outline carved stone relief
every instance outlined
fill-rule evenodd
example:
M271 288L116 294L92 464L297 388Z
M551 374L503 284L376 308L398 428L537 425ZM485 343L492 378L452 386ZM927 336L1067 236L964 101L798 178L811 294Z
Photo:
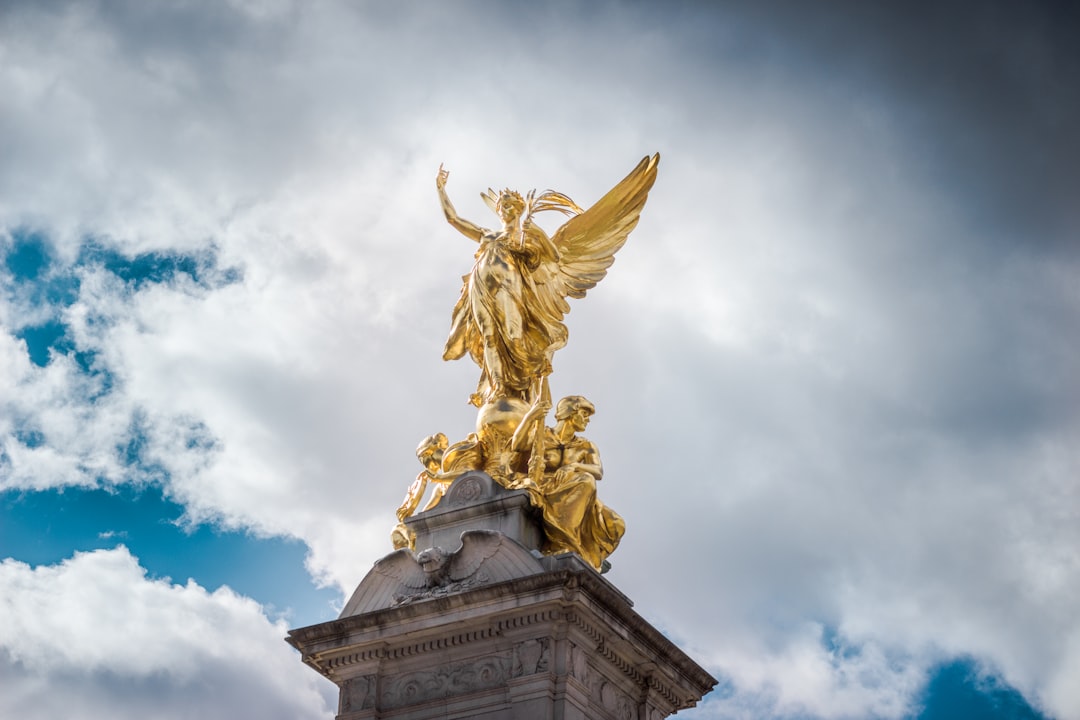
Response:
M484 474L474 473L467 473L452 484L444 499L443 504L448 507L457 507L474 504L493 495L493 481Z
M570 653L569 672L571 676L587 687L589 686L589 676L588 665L585 651L579 646L571 642L570 645Z
M598 687L600 703L607 711L620 720L634 720L636 704L626 694L613 684L602 680Z
M510 676L517 677L534 674L548 670L550 664L549 641L546 637L541 639L528 640L518 644L514 649L514 659Z
M349 679L341 688L339 704L341 714L370 708L374 706L376 690L376 675L366 675Z
M489 583L490 579L487 573L480 571L471 577L459 582L452 582L442 586L420 589L406 589L404 592L393 594L393 607L404 605L417 601L459 593Z
M512 651L498 655L490 656L432 671L424 671L404 674L386 679L380 705L385 709L397 708L441 698L447 698L499 687L510 678L513 661Z
M511 650L434 670L409 673L389 677L384 680L380 706L384 709L399 708L440 698L448 698L503 686L510 679L547 671L550 666L550 645L547 637L520 642ZM367 692L368 686L357 685L355 691L347 684L342 696L349 695L351 710L372 706L360 704L353 698L361 696L361 690ZM374 697L373 677L369 692ZM342 712L347 712L343 703Z

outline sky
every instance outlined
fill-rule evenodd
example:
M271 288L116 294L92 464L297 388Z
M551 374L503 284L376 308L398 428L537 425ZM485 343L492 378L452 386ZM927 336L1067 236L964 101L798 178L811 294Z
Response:
M486 188L557 189L587 208L648 154L661 152L658 179L638 225L604 281L571 307L568 346L554 357L553 395L585 394L598 408L586 434L599 448L606 470L599 494L628 524L608 577L657 626L720 681L687 719L1080 719L1080 188L1080 16L1071 3L666 2L400 3L273 0L7 3L0 5L0 694L2 718L332 718L337 692L282 641L288 629L331 620L374 561L389 552L395 509L416 472L415 444L436 431L461 440L472 428L476 366L440 360L452 309L475 248L444 222L433 185L440 162L451 172L447 189L461 215L487 227L497 221L478 196Z

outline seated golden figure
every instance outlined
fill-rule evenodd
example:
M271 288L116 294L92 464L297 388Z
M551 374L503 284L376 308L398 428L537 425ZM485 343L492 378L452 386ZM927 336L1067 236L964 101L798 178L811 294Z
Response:
M404 521L416 511L429 484L435 485L435 490L424 511L435 507L454 479L471 470L485 470L506 488L528 490L531 504L541 512L545 542L541 551L550 555L573 551L600 571L606 570L606 559L617 547L625 531L625 523L619 515L601 503L597 496L597 483L604 476L597 446L581 435L595 411L594 405L583 396L567 396L558 402L555 413L556 427L545 427L544 418L551 405L540 400L527 410L514 406L501 413L489 413L477 432L460 442L448 446L446 436L440 433L426 438L417 449L417 457L425 467L410 487L397 513L399 521L392 534L394 548L414 547L415 539ZM506 442L500 438L513 434Z
M616 549L626 529L622 518L598 500L596 483L604 476L597 446L577 433L585 430L595 406L583 396L567 396L558 402L555 413L556 427L543 427L542 474L534 473L535 487L529 487L533 502L542 512L545 537L545 554L574 552L598 569L604 569L605 559ZM522 432L515 436L515 447L531 446L536 449L534 430L527 427L538 413L542 421L543 404L521 423Z

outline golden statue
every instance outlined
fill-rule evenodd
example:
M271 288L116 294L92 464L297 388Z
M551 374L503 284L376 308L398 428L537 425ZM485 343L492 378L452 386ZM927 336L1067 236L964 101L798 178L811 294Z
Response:
M415 536L404 523L405 519L414 514L430 484L434 484L435 488L431 498L425 507L425 511L435 507L444 494L454 478L442 475L441 470L444 454L448 446L448 440L445 434L437 433L422 440L416 451L416 456L424 467L410 486L403 501L396 512L399 522L390 535L394 549L406 547L414 550Z
M477 389L469 400L479 408L494 400L507 398L521 401L526 408L540 398L550 403L547 381L554 353L567 343L568 331L562 320L569 309L567 297L581 298L603 278L636 223L656 177L659 154L644 158L633 171L586 212L566 196L550 190L538 195L532 190L524 197L508 188L498 193L490 189L480 195L502 221L499 230L486 229L458 216L444 188L450 174L440 166L435 183L447 221L461 233L479 244L472 270L465 276L461 295L453 310L451 328L442 357L447 360L459 359L468 353L482 370ZM532 220L536 213L553 210L572 216L551 238Z
M529 490L532 504L542 511L546 554L574 552L598 569L603 569L607 557L615 550L625 531L625 523L619 515L602 504L597 497L597 483L604 476L597 446L577 433L584 431L596 407L583 396L568 396L559 401L555 411L556 426L552 428L542 425L547 403L539 403L523 419L513 439L513 446L528 454L535 446L535 434L544 436L541 472L535 482L525 481L522 486Z
M459 359L468 353L481 369L479 382L469 401L478 408L476 432L450 446L442 433L423 440L416 454L425 466L397 511L399 522L391 535L396 548L413 546L415 541L404 521L415 512L429 483L436 483L436 490L425 510L435 507L452 480L471 470L481 470L509 489L527 489L531 502L542 513L546 553L575 552L598 569L606 569L606 558L617 546L626 528L622 518L597 500L596 484L603 476L597 447L580 435L596 408L582 396L563 397L556 408L554 428L545 426L546 412L552 407L548 379L554 353L567 344L568 332L563 320L569 309L568 298L581 298L602 279L637 222L656 177L659 155L646 156L626 177L589 209L584 211L567 196L553 191L521 193L507 189L498 192L490 189L480 195L501 220L499 229L487 229L459 217L446 192L449 173L440 165L435 183L446 219L455 229L479 244L472 270L464 276L462 292L453 310L451 327L443 355L445 360ZM533 221L536 213L556 210L570 217L551 237Z

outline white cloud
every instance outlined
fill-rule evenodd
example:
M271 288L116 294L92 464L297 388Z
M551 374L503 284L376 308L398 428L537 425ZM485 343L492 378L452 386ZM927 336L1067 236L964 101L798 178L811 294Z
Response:
M709 710L725 718L792 717L848 718L867 717L908 717L917 710L916 699L926 680L925 667L910 657L891 656L874 642L852 646L837 643L829 647L820 624L808 623L794 630L787 645L778 651L761 645L743 647L737 640L714 659L728 671L727 684L719 697L709 699Z
M41 313L30 297L10 293L0 310L0 426L4 439L2 486L31 488L143 479L116 456L138 417L146 464L168 470L168 494L184 503L190 518L304 539L312 573L347 593L387 546L393 509L417 468L411 451L417 439L437 430L462 438L473 421L465 402L476 368L438 360L451 309L473 248L442 223L433 191L434 171L445 161L458 211L483 223L491 219L476 193L489 186L553 187L592 203L646 152L662 151L660 177L641 224L603 283L569 315L570 345L555 359L554 392L588 394L600 409L590 429L608 470L601 496L628 519L629 534L614 558L613 581L735 688L717 712L813 713L827 718L902 714L931 664L954 654L976 656L1062 719L1077 717L1068 679L1078 666L1077 622L1067 603L1080 592L1077 430L1075 258L1015 247L958 196L927 180L920 139L908 137L888 96L834 74L811 85L772 56L747 57L737 16L709 35L722 64L692 41L649 28L650 14L614 4L552 26L542 7L527 18L429 7L422 13L281 2L197 10L176 4L155 17L134 6L25 7L9 11L0 66L1 122L15 141L0 181L0 227L39 226L64 262L73 261L84 233L126 253L214 251L219 268L238 268L238 283L201 286L183 279L133 290L100 268L82 267L78 298L62 315L80 349L95 350L116 381L105 395L64 356L38 369L10 333ZM47 442L32 448L11 438L16 426L40 430ZM831 631L848 650L838 655L824 639ZM656 583L657 566L679 580Z
M223 587L211 593L190 580L184 585L149 578L125 547L79 554L57 565L32 567L8 558L0 564L0 597L6 613L1 633L0 714L12 717L131 718L148 717L235 717L239 715L288 718L329 718L335 689L304 666L283 640L287 626L269 620L258 604Z

